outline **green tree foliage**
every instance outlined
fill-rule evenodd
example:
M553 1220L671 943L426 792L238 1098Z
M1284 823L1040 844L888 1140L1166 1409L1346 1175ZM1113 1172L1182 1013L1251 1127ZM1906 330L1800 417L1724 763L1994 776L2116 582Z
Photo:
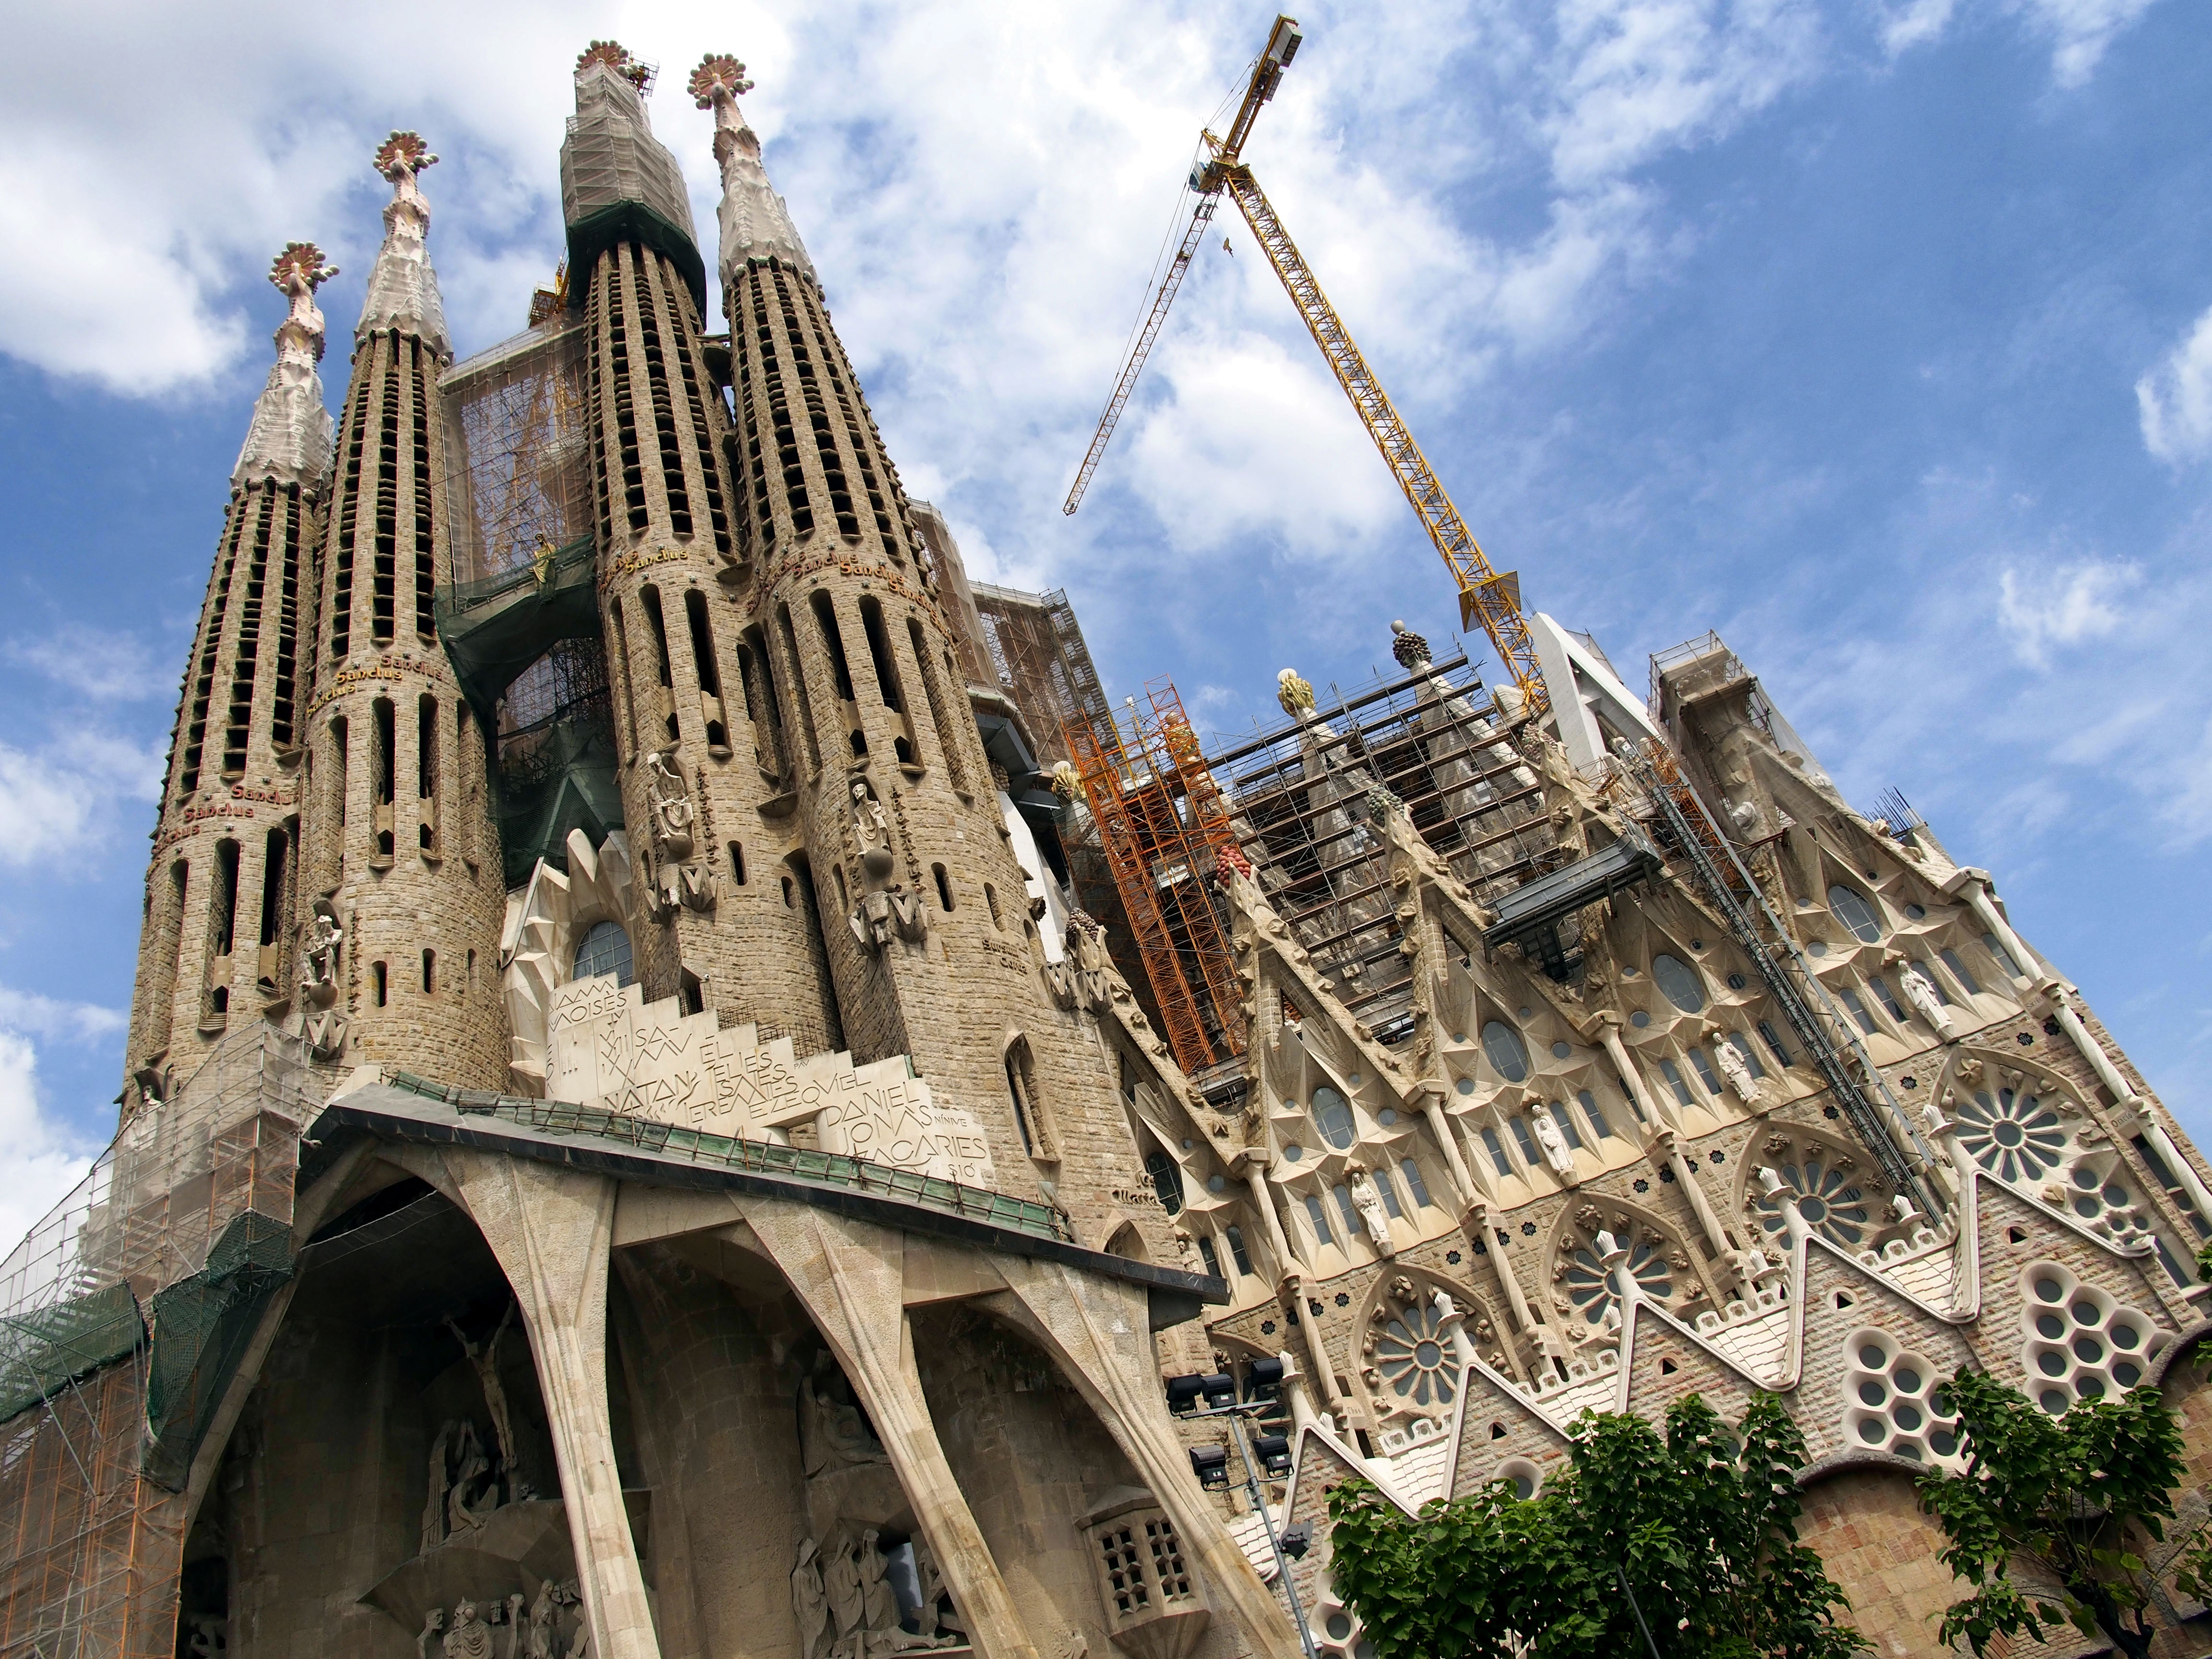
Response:
M1975 1592L1946 1610L1939 1636L1947 1645L1963 1636L1978 1656L1998 1638L2074 1629L2105 1638L2133 1659L2148 1655L2156 1626L2152 1594L2154 1574L2144 1558L2174 1515L2171 1496L2183 1477L2181 1433L2157 1388L2142 1386L2120 1397L2081 1401L2055 1418L1985 1373L1963 1369L1945 1388L1958 1414L1965 1473L1954 1476L1932 1468L1919 1479L1919 1499L1948 1540L1939 1558ZM2182 1589L2201 1595L2205 1554L2201 1534L2179 1553Z
M1833 1618L1845 1599L1810 1549L1795 1541L1801 1507L1794 1475L1805 1461L1805 1443L1777 1396L1760 1394L1734 1432L1694 1395L1669 1410L1663 1434L1634 1414L1584 1414L1571 1431L1571 1465L1528 1500L1502 1480L1456 1503L1435 1502L1411 1518L1365 1482L1351 1481L1331 1492L1333 1583L1362 1619L1380 1659L1498 1659L1524 1652L1540 1659L1620 1659L1656 1652L1662 1659L1843 1659L1863 1650L1856 1631ZM1623 1585L1632 1590L1650 1637L1642 1632Z

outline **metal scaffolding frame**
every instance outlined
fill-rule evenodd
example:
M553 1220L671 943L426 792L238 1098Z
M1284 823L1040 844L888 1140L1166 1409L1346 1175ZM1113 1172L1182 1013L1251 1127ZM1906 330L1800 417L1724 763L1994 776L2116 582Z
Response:
M1103 711L1070 721L1062 731L1177 1063L1192 1076L1243 1052L1246 1032L1227 930L1212 883L1219 855L1237 842L1226 805L1200 753L1200 744L1170 680L1148 684L1146 708L1131 699L1121 711Z
M1073 758L1062 733L1072 725L1106 714L1109 705L1065 590L1036 594L978 582L969 584L981 627L982 644L1000 684L1012 695L1040 750L1038 760L1048 770L1054 762Z

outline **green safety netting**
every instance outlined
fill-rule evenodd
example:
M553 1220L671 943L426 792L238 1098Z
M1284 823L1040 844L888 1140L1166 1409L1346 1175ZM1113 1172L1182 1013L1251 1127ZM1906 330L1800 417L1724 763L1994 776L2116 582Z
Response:
M142 1467L148 1478L173 1491L184 1488L192 1461L264 1311L294 1270L289 1225L250 1210L234 1218L211 1247L203 1269L154 1294L151 1304L153 1340L147 1395L148 1442Z
M506 883L509 890L524 884L541 856L565 870L565 846L570 830L582 829L593 847L625 823L618 776L618 756L608 699L601 696L563 707L531 727L502 735L495 792Z
M50 1399L60 1389L133 1352L143 1339L144 1327L136 1299L128 1284L119 1284L33 1312L0 1317L0 1421Z
M598 641L602 638L593 539L586 535L497 576L441 587L434 599L438 632L463 690L488 732L498 733L497 757L490 773L501 842L504 883L511 888L523 884L541 856L564 866L563 848L570 830L581 828L595 845L624 823L611 707L605 694L574 699L533 723L502 732L499 728L499 700L518 677L562 641Z
M690 234L662 214L638 201L624 200L591 213L566 227L570 276L569 303L571 310L581 312L590 290L590 281L599 256L614 245L626 241L640 243L663 253L675 266L691 293L700 314L706 313L704 262Z

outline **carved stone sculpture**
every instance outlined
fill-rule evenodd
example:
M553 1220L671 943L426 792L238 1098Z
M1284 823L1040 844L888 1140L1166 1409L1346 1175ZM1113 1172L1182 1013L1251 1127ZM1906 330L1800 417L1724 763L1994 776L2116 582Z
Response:
M1316 707L1312 685L1293 669L1285 668L1278 674L1278 700L1284 711L1293 717L1302 719L1310 714Z
M1349 1190L1365 1231L1377 1250L1385 1256L1394 1256L1396 1247L1389 1234L1387 1212L1367 1170L1353 1164L1348 1173Z
M886 1574L887 1561L879 1546L879 1533L871 1527L862 1531L856 1553L861 1583L865 1627L872 1633L896 1633L900 1622L896 1594Z
M1572 1178L1576 1172L1572 1153L1557 1126L1548 1114L1537 1109L1529 1114L1536 1139L1550 1167L1562 1177Z
M417 1659L431 1659L430 1644L434 1638L439 1638L443 1629L445 1616L442 1608L434 1607L426 1612L423 1627L416 1639ZM441 1641L440 1650L443 1650Z
M215 1659L228 1650L227 1632L228 1621L214 1615L191 1615L190 1621L192 1631L187 1650L191 1659Z
M515 1304L511 1297L492 1335L482 1346L471 1342L450 1315L443 1322L451 1329L477 1375L489 1419L500 1472L511 1477L514 1468L514 1447L509 1407L497 1367L497 1346L514 1312Z
M559 1605L553 1581L541 1581L537 1595L531 1606L528 1625L523 1645L526 1659L554 1659L555 1628L559 1614Z
M695 844L693 829L695 812L679 769L673 763L673 750L652 750L645 756L648 772L647 788L656 842L662 855L668 862L680 864L691 857Z
M444 1636L442 1648L447 1659L493 1659L493 1633L489 1625L480 1617L476 1602L464 1599L454 1609L453 1627Z
M855 780L851 787L854 825L856 840L864 856L872 850L889 850L890 840L886 819L881 805L866 780Z
M817 1542L811 1537L802 1540L790 1579L792 1601L801 1644L801 1659L815 1659L817 1647L827 1632L830 1613Z
M818 1352L811 1375L802 1381L800 1390L802 1458L805 1473L810 1476L840 1468L889 1462L887 1455L858 1407L849 1398L849 1387L832 1355L825 1349Z
M1756 1103L1759 1097L1759 1085L1743 1054L1733 1042L1723 1039L1715 1043L1715 1052L1720 1068L1731 1089L1741 1101L1748 1104Z
M827 1559L823 1577L824 1589L834 1622L836 1642L832 1652L845 1646L848 1638L862 1630L865 1604L860 1571L851 1545L847 1542Z
M454 1456L454 1475L447 1499L447 1537L481 1527L498 1504L498 1492L490 1465L471 1419L463 1419Z
M1923 1020L1941 1036L1948 1037L1952 1033L1953 1020L1935 988L1916 967L1908 963L1898 969L1901 990L1906 1000Z
M298 1019L300 1034L315 1060L326 1061L339 1059L345 1045L349 1021L337 1008L342 951L345 935L328 898L317 898L301 950Z
M450 1419L438 1431L428 1456L428 1494L421 1523L417 1555L427 1556L442 1541L446 1534L446 1504L449 1477L449 1449L458 1425Z

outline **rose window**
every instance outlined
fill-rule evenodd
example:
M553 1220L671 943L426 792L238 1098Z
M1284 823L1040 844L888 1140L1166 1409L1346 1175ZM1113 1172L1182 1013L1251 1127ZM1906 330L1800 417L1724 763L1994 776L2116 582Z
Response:
M1383 1328L1376 1345L1376 1364L1394 1394L1418 1406L1449 1404L1455 1398L1455 1389L1449 1370L1454 1358L1442 1329L1443 1317L1433 1307L1418 1304L1401 1307Z
M1960 1145L1981 1168L2007 1181L2039 1179L2057 1165L2069 1136L2056 1110L2033 1095L2000 1088L1994 1099L1987 1091L1977 1091L1972 1101L1958 1105L1956 1126Z
M1617 1275L1624 1270L1633 1278L1643 1297L1662 1303L1673 1296L1672 1271L1658 1243L1638 1243L1620 1267L1608 1271L1590 1245L1577 1244L1569 1257L1565 1282L1570 1302L1591 1326L1601 1324L1607 1310L1618 1308L1623 1297Z
M1807 1151L1802 1165L1784 1162L1773 1166L1787 1190L1795 1198L1800 1215L1813 1231L1840 1246L1856 1247L1874 1224L1872 1209L1863 1189L1836 1167L1832 1156L1814 1147ZM1787 1230L1781 1198L1778 1195L1759 1197L1755 1202L1765 1232L1780 1237Z

